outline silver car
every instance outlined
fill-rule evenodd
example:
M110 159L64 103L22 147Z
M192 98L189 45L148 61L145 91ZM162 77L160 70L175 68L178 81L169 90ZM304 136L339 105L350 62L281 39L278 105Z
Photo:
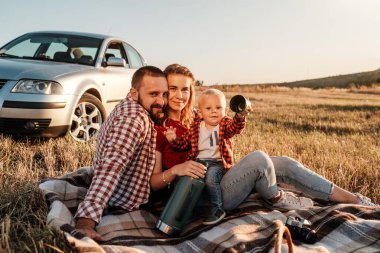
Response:
M57 32L48 31L28 33L23 35L8 43L0 49L0 133L49 137L55 137L65 135L68 131L72 137L79 141L87 141L97 133L101 124L117 103L125 97L129 91L133 73L140 67L146 65L144 59L137 50L121 39L105 35L69 32Z

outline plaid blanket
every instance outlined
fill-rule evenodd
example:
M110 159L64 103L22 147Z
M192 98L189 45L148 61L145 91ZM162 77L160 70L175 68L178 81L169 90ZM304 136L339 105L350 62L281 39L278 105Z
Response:
M75 222L73 216L80 201L84 199L87 189L90 184L93 173L92 168L82 168L77 171L59 178L46 180L39 185L50 208L47 218L48 225L63 231L68 242L79 252L248 252L288 252L288 245L283 237L284 227L287 216L297 216L310 220L313 228L317 231L318 239L316 243L311 245L293 241L294 252L380 252L380 208L343 204L318 206L308 209L290 211L286 213L265 209L259 197L253 194L232 213L228 214L221 223L213 226L202 225L201 220L195 220L189 224L183 232L177 237L169 237L157 230L155 226L158 217L151 212L144 210L129 212L116 211L106 213L101 220L96 229L107 240L99 244L74 230Z

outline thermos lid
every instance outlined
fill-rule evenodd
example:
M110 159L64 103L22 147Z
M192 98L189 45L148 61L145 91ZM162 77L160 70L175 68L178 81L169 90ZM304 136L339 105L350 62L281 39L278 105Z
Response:
M246 109L247 103L247 101L244 96L240 95L236 95L232 97L230 101L230 109L234 112L238 112L236 113L242 112Z
M162 220L158 220L156 224L156 228L163 232L164 233L168 235L172 235L175 234L180 231L180 230L168 225L169 224L164 223Z

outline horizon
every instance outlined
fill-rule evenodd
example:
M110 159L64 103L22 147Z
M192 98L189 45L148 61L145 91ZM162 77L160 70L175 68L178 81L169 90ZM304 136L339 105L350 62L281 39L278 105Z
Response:
M198 0L190 1L163 0L159 2L148 0L143 2L115 0L109 3L98 0L66 1L62 4L40 0L26 2L19 0L3 3L4 12L0 17L1 24L11 24L3 26L0 46L27 32L46 30L63 30L114 35L123 38L139 51L150 65L156 66L162 69L172 63L179 63L190 68L197 80L204 81L205 85L224 84L259 84L292 82L373 71L380 68L380 53L376 53L380 45L380 35L376 32L380 24L380 18L377 12L380 6L380 0L337 0L333 1L325 0L256 0L252 1L240 0L235 2L211 0L206 2Z
M328 76L317 77L308 79L297 80L280 82L276 82L258 83L225 83L215 84L218 85L271 85L293 83L297 82L310 81L327 78L342 77L340 76L354 75L359 74L372 72L380 70L380 68L377 68L373 70L359 72L351 73L339 74ZM216 85L214 84L208 84L211 85Z
M290 81L281 82L263 83L251 83L253 84L246 83L242 83L238 85L260 85L260 84L264 85L269 84L267 85L274 84L278 84L293 83L297 82L310 81L327 78L342 77L340 76L354 75L359 74L372 72L380 70L380 68L375 68L377 69L365 71L352 73L340 74L328 76L324 76L307 79ZM220 84L223 85L230 85L228 84Z

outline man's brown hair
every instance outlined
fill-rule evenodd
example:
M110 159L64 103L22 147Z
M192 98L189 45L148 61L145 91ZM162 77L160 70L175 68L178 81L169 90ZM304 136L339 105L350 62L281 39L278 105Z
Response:
M154 66L145 66L140 68L134 73L131 83L132 84L132 88L134 88L137 90L140 88L141 82L144 76L149 75L147 76L157 77L161 77L166 78L166 77L163 71L160 69Z

